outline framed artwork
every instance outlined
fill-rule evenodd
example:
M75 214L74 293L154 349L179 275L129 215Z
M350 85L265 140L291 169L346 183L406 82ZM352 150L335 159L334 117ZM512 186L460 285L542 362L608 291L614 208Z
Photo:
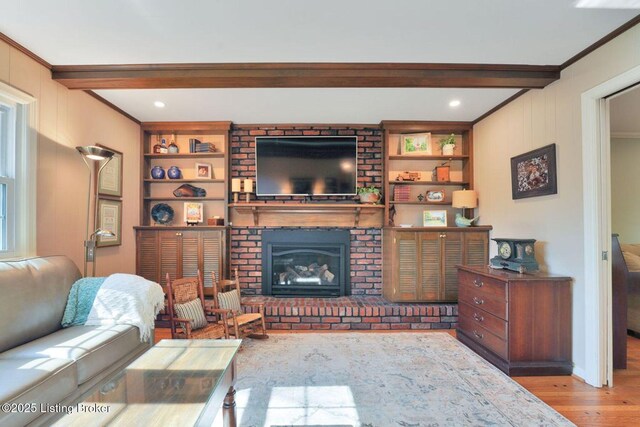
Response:
M511 159L512 200L553 194L557 194L556 150L555 144L551 144L541 148L522 154Z
M113 151L115 154L101 172L97 185L97 191L100 196L115 197L122 198L123 172L123 154L120 152L100 144L95 144L98 146ZM100 162L96 162L96 177L100 167L104 164L104 161Z
M121 245L122 217L122 201L118 200L99 198L98 201L98 228L112 232L115 236L99 236L97 239L97 247L117 246Z
M185 202L184 205L184 220L187 224L191 224L202 223L204 215L203 214L203 203Z
M431 155L431 133L416 133L414 134L404 134L400 135L400 151L401 155Z
M426 192L426 201L428 202L437 203L441 203L445 201L445 191L444 189L441 189L437 190L430 190Z
M447 210L424 210L423 213L423 227L447 227Z
M208 163L196 163L195 166L195 177L198 179L212 179L213 177L212 165Z

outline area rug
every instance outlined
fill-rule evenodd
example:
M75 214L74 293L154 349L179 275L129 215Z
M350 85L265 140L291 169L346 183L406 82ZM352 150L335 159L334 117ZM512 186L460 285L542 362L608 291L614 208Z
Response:
M570 422L447 333L431 333L339 333L272 334L268 340L246 340L237 358L238 379L236 386L238 425L250 427L301 426L415 427L430 426L572 426Z

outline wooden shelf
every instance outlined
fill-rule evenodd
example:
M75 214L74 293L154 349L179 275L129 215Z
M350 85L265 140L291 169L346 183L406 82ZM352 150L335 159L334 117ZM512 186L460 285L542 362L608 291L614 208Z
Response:
M223 197L144 197L144 201L222 201L227 200Z
M464 182L442 181L401 181L393 180L388 182L392 185L417 185L438 186L468 186L469 184L468 182Z
M161 183L165 184L176 183L223 183L226 181L223 179L152 179L146 178L148 179L144 179L144 182L149 183Z
M221 229L225 229L229 227L225 226L213 226L207 225L185 226L179 226L171 225L167 226L163 225L150 225L148 226L134 226L133 228L136 230L168 230L166 231L175 230L206 230L210 229L212 230Z
M372 214L384 211L385 205L364 204L320 203L288 203L268 202L266 203L237 203L229 204L229 208L233 209L239 214L252 214L254 226L260 226L260 217L262 214L303 215L316 215L325 216L332 213L335 217L347 215L354 217L352 222L355 227L359 227L361 215Z
M212 153L179 153L157 154L150 154L148 153L144 154L144 158L157 159L161 158L172 159L178 159L183 158L187 159L208 158L225 158L225 152L214 152Z
M479 226L461 227L454 226L446 227L433 227L415 226L409 227L389 226L383 228L387 229L399 231L449 231L468 232L487 231L491 231L493 228L489 225L477 225Z
M454 155L450 156L436 155L417 155L413 156L399 155L390 155L388 160L449 160L465 160L469 159L470 155Z
M389 201L389 204L396 205L428 205L432 206L439 205L446 206L450 206L453 204L450 202L432 202L406 201L408 202L401 201L403 202L397 201Z

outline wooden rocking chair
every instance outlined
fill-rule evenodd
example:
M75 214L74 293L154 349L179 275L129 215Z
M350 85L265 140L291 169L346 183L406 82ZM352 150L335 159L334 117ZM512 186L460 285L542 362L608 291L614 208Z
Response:
M218 309L208 310L205 306L204 301L203 284L200 271L198 271L198 277L183 278L172 281L167 273L167 284L168 310L170 321L172 339L208 339L229 338L228 319L229 310L222 310ZM209 322L206 318L207 314L215 318L214 322ZM222 321L217 320L219 315Z
M218 280L214 271L212 273L213 281L214 308L221 310L226 310L231 312L231 317L226 321L231 333L237 339L245 336L258 339L267 339L264 314L264 303L241 303L241 297L240 286L237 267L234 271L234 280ZM242 306L252 306L258 308L258 312L244 313ZM262 332L257 335L256 330Z

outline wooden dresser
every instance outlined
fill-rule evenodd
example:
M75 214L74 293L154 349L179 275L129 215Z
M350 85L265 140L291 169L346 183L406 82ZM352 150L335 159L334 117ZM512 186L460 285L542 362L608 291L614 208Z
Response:
M457 334L458 339L508 375L568 375L572 373L571 347L571 278L538 273L520 274L504 270L496 270L486 267L458 266L459 286L459 324Z

